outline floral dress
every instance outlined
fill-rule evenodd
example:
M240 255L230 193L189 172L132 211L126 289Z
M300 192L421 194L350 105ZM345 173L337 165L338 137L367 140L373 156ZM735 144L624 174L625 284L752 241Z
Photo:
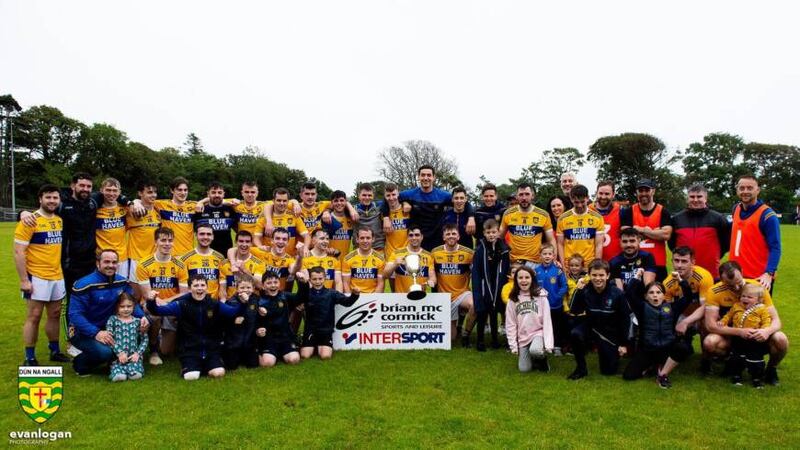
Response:
M113 349L115 356L125 352L129 357L134 353L139 353L139 359L136 363L130 361L124 364L120 363L118 359L114 360L111 365L110 379L113 379L117 375L122 374L129 376L136 374L143 375L144 371L143 366L144 352L147 348L148 342L148 338L147 333L140 333L140 321L134 317L128 322L121 321L118 316L112 315L108 320L106 326L106 330L112 334L114 341Z

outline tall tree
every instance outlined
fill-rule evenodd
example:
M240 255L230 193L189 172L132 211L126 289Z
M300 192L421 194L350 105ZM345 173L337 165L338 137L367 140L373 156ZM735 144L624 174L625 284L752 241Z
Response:
M202 144L201 140L193 131L187 135L186 140L184 143L184 147L186 151L187 155L192 156L198 155L204 153L204 148Z
M685 197L680 190L680 177L674 173L675 166L681 157L681 152L669 152L661 140L649 134L637 133L624 133L617 136L602 137L590 146L587 159L598 167L598 180L608 179L616 182L618 191L631 200L635 200L636 185L638 180L644 178L653 179L658 186L657 193L657 201L666 204L669 209L679 209L685 205Z
M457 173L458 169L457 162L453 159L446 156L443 151L428 141L417 140L405 141L401 146L393 146L383 150L378 155L377 172L383 178L396 184L402 189L407 189L417 185L417 169L422 165L428 164L434 167L438 184L445 189L461 185Z
M743 164L746 145L743 139L739 136L726 133L712 133L703 137L703 142L697 142L690 144L686 150L683 160L683 169L686 175L686 184L701 183L708 189L710 206L720 211L728 211L735 200L735 185L737 178L750 170Z
M86 126L77 120L66 117L61 111L53 107L42 105L32 107L22 112L19 117L15 120L14 139L16 147L27 149L32 158L38 158L54 164L66 165L71 163L78 150L78 142Z

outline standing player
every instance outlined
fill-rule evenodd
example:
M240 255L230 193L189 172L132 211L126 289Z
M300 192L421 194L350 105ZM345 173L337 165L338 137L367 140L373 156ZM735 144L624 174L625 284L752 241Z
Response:
M383 229L385 236L385 254L390 257L396 250L406 247L407 243L407 230L410 220L410 214L404 210L403 206L399 201L399 191L397 185L393 183L386 183L384 190L384 203L389 212L383 219Z
M114 178L107 178L101 184L101 193L103 197L103 203L96 209L95 226L96 245L98 250L113 249L118 255L119 266L116 273L128 279L130 277L126 238L126 223L127 209L118 204L121 188L120 182Z
M140 260L137 267L136 278L138 282L134 287L137 298L147 300L154 290L162 300L167 301L180 294L188 292L188 274L184 265L179 259L172 255L174 242L174 233L170 228L160 227L153 232L157 250L150 257ZM175 352L176 332L177 328L173 318L151 318L152 323L149 332L149 341L151 353L149 361L151 365L159 365L163 362L159 354L164 355L171 355ZM159 332L161 338L159 343Z
M292 212L288 210L289 196L289 192L284 188L276 188L273 194L273 203L264 208L264 214L270 214L269 219L265 216L261 218L254 237L256 246L262 251L267 251L267 248L272 246L270 237L274 231L267 231L268 225L283 229L289 236L285 248L286 252L292 256L296 255L296 245L299 235L305 246L308 246L310 238L304 222Z
M237 231L247 231L254 236L258 230L257 221L262 217L264 208L266 202L261 202L257 200L259 192L258 186L255 181L244 181L241 187L242 202L236 205L234 209L236 216Z
M444 206L452 206L452 197L450 193L442 189L434 188L435 178L435 169L431 166L426 164L421 166L417 169L419 187L400 192L399 201L408 204L403 207L410 212L410 219L421 226L423 234L423 246L427 251L442 244L442 231ZM466 204L468 218L466 229L468 233L474 233L475 228L474 215L471 205ZM382 211L384 216L388 216L388 207L384 206Z
M459 244L469 248L473 250L474 245L472 235L466 232L466 227L469 217L466 212L467 196L465 188L459 186L452 190L452 199L453 207L445 207L444 224L456 224L460 235Z
M443 236L444 245L436 247L431 253L433 257L437 284L437 292L449 293L451 297L451 335L455 340L458 336L457 329L457 323L460 309L467 313L467 322L461 335L463 347L469 347L469 337L475 322L475 314L472 293L469 286L471 275L471 266L474 254L473 250L458 244L459 240L458 230L456 226L452 224L444 225Z
M211 246L214 236L212 227L208 224L198 224L196 232L197 247L181 256L180 260L186 268L189 279L199 275L206 279L206 285L208 294L215 300L223 300L227 298L226 281L221 275L220 269L225 258L222 254L213 250ZM184 284L183 287L188 289L189 286Z
M566 172L561 174L560 179L560 185L562 192L563 196L567 199L567 203L564 206L567 211L573 207L570 194L571 190L576 184L576 175L572 172Z
M44 309L48 310L45 331L49 341L50 359L57 362L68 362L69 358L60 352L59 341L59 324L62 302L66 294L61 262L61 256L63 221L54 213L61 202L58 187L54 185L43 185L38 192L40 208L32 214L36 221L36 226L29 226L21 221L16 226L14 237L14 259L20 282L20 289L27 304L27 315L23 330L23 337L25 348L25 366L38 366L35 350L40 320Z
M744 176L739 178L736 187L736 191L740 201L733 210L733 224L730 243L730 260L738 262L741 266L743 277L754 279L771 292L775 274L779 264L781 255L780 222L775 211L758 199L760 188L754 176Z
M413 283L413 278L406 268L406 257L410 255L417 255L419 258L419 272L417 275L417 283L423 286L423 290L426 290L425 285L432 287L436 285L436 276L434 270L433 259L431 253L423 249L421 245L423 237L419 226L412 224L408 230L408 244L406 248L396 250L388 259L383 272L384 278L387 278L394 274L394 285L392 291L398 293L408 293Z
M207 196L208 202L198 202L196 212L194 219L196 225L203 224L208 224L213 230L214 234L214 238L212 242L212 249L221 254L225 255L229 249L233 247L231 232L238 227L236 221L237 216L233 206L224 203L225 192L221 183L214 181L209 184L207 191Z
M382 220L382 205L377 204L374 200L374 187L368 183L362 183L358 189L358 202L355 207L357 220L360 228L370 228L373 232L373 241L372 248L376 251L384 255L385 239Z
M516 197L518 204L507 209L503 216L500 231L501 239L508 232L509 237L510 261L540 262L541 245L545 239L549 242L555 242L553 227L547 212L533 205L535 198L535 192L532 186L526 183L518 184Z
M340 265L346 256L350 251L351 242L353 237L353 231L355 222L349 214L348 204L346 195L343 191L337 190L332 193L331 198L331 224L323 223L323 227L330 238L329 242L330 246Z
M475 209L476 232L475 230L476 241L484 238L483 225L486 220L492 219L500 223L506 208L504 204L498 201L497 193L497 189L494 184L488 183L481 188L481 195L482 205Z
M322 267L325 271L325 279L324 284L325 288L334 289L343 293L343 286L340 261L338 257L333 256L329 254L329 248L330 239L328 233L324 230L317 230L313 233L312 240L312 248L306 257L304 256L302 262L302 268L306 275L309 275L308 271L314 267ZM342 259L347 256L343 254Z
M559 219L557 229L558 254L562 267L566 267L568 257L576 253L582 256L586 268L595 259L602 259L602 253L605 227L603 219L599 213L588 209L588 189L582 185L575 185L570 191L573 208L563 214Z
M377 252L372 249L372 230L368 228L359 228L356 233L358 246L357 249L346 255L342 268L342 274L344 293L348 293L352 292L353 288L358 288L359 293L382 293L384 289L383 270L385 265L384 258Z
M146 213L138 218L130 209L126 215L126 226L128 237L128 253L129 281L135 286L137 282L137 266L140 261L153 255L156 250L154 232L160 225L160 216L154 208L154 203L157 197L157 186L151 181L141 181L137 187L139 199Z
M188 181L183 177L177 177L170 183L170 191L173 197L169 200L156 200L154 204L154 208L160 215L162 226L171 228L175 234L173 250L173 256L180 256L185 254L192 250L193 246L194 231L193 224L196 206L196 202L187 200L189 190Z
M707 207L707 191L705 187L699 184L694 184L687 189L687 208L681 211L672 217L673 232L668 242L670 249L684 246L692 249L696 256L697 264L710 272L715 279L719 278L718 269L722 256L728 252L730 240L730 224L723 215Z
M655 185L649 178L638 181L637 188L637 203L632 206L621 211L620 218L621 227L632 227L642 234L644 238L641 243L641 248L653 254L656 262L656 281L662 281L667 277L666 262L666 243L672 234L671 215L661 204L654 203Z
M620 217L621 206L614 200L615 194L615 186L613 182L605 180L598 183L594 202L589 207L600 214L603 218L604 222L604 234L602 258L608 262L621 252L620 237L621 226ZM644 285L649 284L645 281Z

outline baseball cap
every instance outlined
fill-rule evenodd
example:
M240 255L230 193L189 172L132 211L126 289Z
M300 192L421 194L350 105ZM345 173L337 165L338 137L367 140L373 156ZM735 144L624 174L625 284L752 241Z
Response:
M646 187L651 189L655 189L656 187L654 182L650 179L640 179L637 184L637 189L639 188Z

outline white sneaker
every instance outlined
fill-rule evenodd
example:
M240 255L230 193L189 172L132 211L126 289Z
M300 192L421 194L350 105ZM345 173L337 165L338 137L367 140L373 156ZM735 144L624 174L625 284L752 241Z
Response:
M553 355L558 357L563 355L562 351L560 347L555 347L553 350Z
M155 366L163 364L163 362L158 353L152 353L149 358L149 364Z

